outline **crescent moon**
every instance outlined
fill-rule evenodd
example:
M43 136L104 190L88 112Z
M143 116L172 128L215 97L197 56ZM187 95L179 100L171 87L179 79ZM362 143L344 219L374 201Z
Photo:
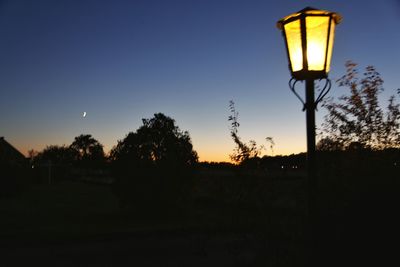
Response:
M83 112L83 116L82 114L83 118L85 118L87 114L86 112Z

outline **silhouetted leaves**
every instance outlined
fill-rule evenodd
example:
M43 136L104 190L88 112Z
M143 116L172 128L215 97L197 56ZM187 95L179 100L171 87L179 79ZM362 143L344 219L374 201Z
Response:
M238 117L239 115L238 111L236 111L234 102L231 100L229 103L229 109L231 113L228 117L228 119L231 123L230 130L230 134L236 146L233 153L229 155L232 161L239 164L254 158L257 158L261 153L261 151L266 147L262 146L257 146L256 141L252 140L249 141L248 144L242 141L238 135L238 129L240 125L238 121ZM272 137L267 137L266 140L270 144L271 152L275 144Z
M394 147L400 147L400 107L396 100L396 96L391 96L388 101L388 106L384 110L379 104L379 94L384 91L383 84L383 80L380 75L373 66L366 67L363 77L359 79L359 74L357 68L357 64L350 61L346 63L347 73L337 81L338 85L349 89L349 93L341 96L336 100L331 97L326 100L323 105L328 111L323 124L323 131L322 135L324 144L319 144L320 148L327 149L328 141L334 146L333 149L347 149L353 143L357 143L360 147L375 149L382 149Z
M73 143L69 147L72 151L74 156L74 160L80 165L86 167L91 166L95 166L104 163L105 158L104 154L103 147L99 142L90 135L85 135L81 134L74 139Z
M175 125L175 121L169 117L161 113L156 113L152 119L143 119L143 125L135 132L131 132L126 136L124 140L118 142L117 146L113 148L110 154L111 159L124 164L131 164L138 167L163 166L167 167L178 166L189 166L195 164L198 159L197 153L193 149L190 137L188 131L182 131Z
M143 125L135 132L131 132L113 148L110 154L110 158L114 161L115 171L117 179L114 189L120 200L122 205L130 206L134 208L136 212L145 217L152 216L166 215L175 212L181 208L191 191L191 168L197 163L198 157L193 148L188 131L181 131L173 119L161 113L156 113L153 118L147 119L143 119Z
M76 156L75 151L71 149L72 148L65 146L52 145L48 146L35 156L36 162L45 163L51 161L53 165L54 164L72 164L73 161Z
M316 149L320 151L335 151L342 150L342 145L340 142L329 137L325 137L321 139L320 139L317 144Z

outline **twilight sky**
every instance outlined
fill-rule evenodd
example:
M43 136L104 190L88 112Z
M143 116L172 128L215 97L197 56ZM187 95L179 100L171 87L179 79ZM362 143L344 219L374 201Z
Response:
M228 161L234 145L229 135L228 108L229 100L235 101L240 123L239 134L245 142L251 139L265 145L265 137L272 136L276 144L274 154L288 154L306 151L305 117L300 103L290 91L287 84L290 77L283 40L275 23L280 19L307 6L338 12L344 19L337 27L330 77L333 81L344 74L344 62L350 59L360 64L360 68L373 64L382 75L385 82L385 96L392 94L400 87L400 0L299 1L285 0L274 1L258 0L135 0L130 1L48 0L0 0L0 134L24 153L31 149L40 150L49 145L69 145L80 133L91 134L104 145L106 152L129 132L134 131L141 125L141 118L151 118L154 113L161 112L175 119L180 129L189 131L194 147L202 161ZM346 90L333 85L330 95L340 95ZM317 115L317 124L321 123L324 112L321 108ZM86 118L81 118L84 111L88 112Z

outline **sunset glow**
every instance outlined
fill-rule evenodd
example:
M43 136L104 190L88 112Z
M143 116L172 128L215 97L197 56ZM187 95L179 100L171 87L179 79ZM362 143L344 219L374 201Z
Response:
M284 0L273 4L263 1L156 1L155 5L142 1L126 2L119 4L98 3L94 6L85 2L41 1L35 4L21 4L27 1L10 1L0 5L0 27L2 34L0 49L4 51L0 66L2 77L0 81L0 135L24 153L31 149L40 151L48 145L68 145L80 134L90 134L102 144L107 152L129 133L139 128L143 118L149 118L159 111L174 119L181 130L189 132L194 147L202 161L227 161L235 146L229 134L229 101L234 100L239 114L239 135L245 143L251 140L267 147L263 154L272 155L264 138L271 136L275 142L274 155L305 152L305 114L301 112L302 106L290 91L287 84L290 78L285 48L281 34L275 27L278 20L291 12L310 6L336 11L346 18L346 24L338 28L335 40L334 55L329 76L333 82L345 73L344 64L349 58L363 66L375 65L384 78L387 94L392 94L399 84L397 71L400 67L400 53L394 53L400 45L400 34L393 28L400 24L400 6L394 1L385 1L376 6L373 1L352 2L324 1L292 1ZM311 69L319 69L323 63L315 61L324 49L321 44L310 42L307 53ZM293 51L295 71L301 69L301 50ZM311 18L306 21L317 28L328 21ZM330 96L340 95L344 92L333 83ZM317 128L326 112L321 107L317 113ZM294 30L288 38L298 42L299 33ZM326 33L317 30L316 40L322 40ZM286 25L287 30L296 28L297 22ZM369 27L371 17L380 17ZM299 86L299 95L303 94L303 86ZM332 60L328 52L327 64Z

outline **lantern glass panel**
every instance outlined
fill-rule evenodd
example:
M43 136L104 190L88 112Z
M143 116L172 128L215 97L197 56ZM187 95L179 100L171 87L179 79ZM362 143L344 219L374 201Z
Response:
M284 29L285 31L287 44L289 55L292 71L299 71L303 69L303 61L301 35L301 26L300 19L298 19L284 25Z
M330 66L332 54L334 38L335 26L336 24L332 18L331 23L331 25L329 38L328 51L327 55L326 72L328 73L330 70Z
M329 28L330 16L307 16L306 19L306 27L307 31L306 35L307 41L307 54L308 70L313 71L323 71L325 67L326 54L328 33Z

